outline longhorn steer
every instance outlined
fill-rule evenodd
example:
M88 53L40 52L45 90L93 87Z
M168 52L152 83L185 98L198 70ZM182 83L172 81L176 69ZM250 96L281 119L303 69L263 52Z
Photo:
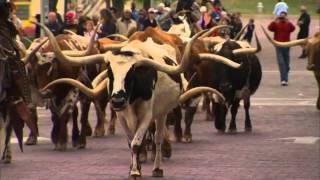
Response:
M183 72L188 65L190 48L194 41L201 33L194 37L188 44L182 59L182 64L177 67L168 65L165 63L174 61L176 55L174 49L170 46L165 44L161 45L154 43L151 38L144 42L138 41L131 41L117 52L108 52L104 54L75 58L67 56L61 51L50 31L45 26L40 25L48 35L57 56L61 61L68 62L72 65L86 64L91 63L108 63L110 67L108 77L110 78L104 80L93 90L86 87L82 84L75 80L69 79L63 79L57 80L49 84L46 88L54 85L58 83L68 83L74 85L89 96L95 96L103 91L107 86L111 95L111 103L112 107L116 112L118 118L126 133L131 151L132 155L131 159L130 176L133 177L141 176L141 168L139 158L140 147L146 132L151 122L155 120L156 128L155 138L156 146L156 154L152 176L159 177L163 177L163 171L160 166L161 160L161 145L163 138L163 130L165 125L166 115L177 105L181 91L181 87L170 75Z
M73 125L72 135L73 145L83 149L86 143L85 136L87 135L91 135L91 129L88 122L88 114L91 100L85 97L80 96L81 108L81 116L80 121L82 125L81 131L79 134L77 119L78 110L75 104L78 98L70 96L78 94L76 92L72 92L71 86L61 85L50 92L50 104L49 106L52 113L53 128L52 133L52 140L58 150L66 150L67 135L66 124L70 116L69 111L72 111ZM29 49L30 51L35 49L26 59L32 79L32 84L36 87L33 89L40 89L50 82L56 79L66 77L72 78L83 77L88 85L97 74L97 67L94 65L83 67L72 67L68 66L64 63L57 61L52 51L52 47L48 44L43 45L39 53L37 50L41 45L41 42L35 41ZM89 45L88 39L75 35L60 35L56 37L60 46L65 50L81 50L85 48ZM97 111L98 122L95 131L95 135L100 136L104 134L104 122L105 116L104 111L107 101L103 100L95 103ZM34 136L31 134L27 142L32 143ZM71 104L67 102L70 98L75 100ZM94 49L89 53L97 53L98 49Z
M282 47L290 47L295 46L302 45L306 46L307 49L308 61L307 69L314 72L315 77L318 85L318 95L317 102L316 106L319 111L320 109L320 59L320 32L319 32L312 36L305 39L301 39L288 42L280 42L273 40L264 28L262 27L264 33L267 37L270 42L275 46Z

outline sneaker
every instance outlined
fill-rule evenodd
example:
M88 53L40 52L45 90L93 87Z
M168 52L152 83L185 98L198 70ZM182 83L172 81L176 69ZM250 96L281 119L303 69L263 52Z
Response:
M281 85L284 86L288 86L288 82L286 81L281 81Z

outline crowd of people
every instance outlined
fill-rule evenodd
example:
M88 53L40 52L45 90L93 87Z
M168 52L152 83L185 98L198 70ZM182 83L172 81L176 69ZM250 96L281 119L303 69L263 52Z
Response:
M170 7L171 5L169 1L164 1L153 8L137 10L135 3L132 3L130 8L125 8L121 16L117 18L117 9L113 8L106 9L102 9L99 14L91 17L83 15L82 7L77 8L76 11L68 11L64 16L64 21L62 20L62 16L55 10L48 12L46 22L47 27L51 30L54 35L57 35L61 33L66 29L74 32L79 35L86 36L91 36L94 28L97 24L100 17L102 21L102 25L98 30L97 38L105 37L112 34L117 33L127 36L136 31L142 31L149 27L161 27L162 30L167 31L169 30L172 24L179 24L183 23L181 18L177 16L177 11L187 10L193 4L194 0L187 0L177 5L177 9L172 10ZM239 12L233 13L229 13L225 10L221 1L217 0L210 1L208 0L203 0L196 8L202 13L198 19L193 20L196 25L197 31L207 29L220 24L227 24L234 27L230 33L231 38L235 37L240 32L242 28L241 14ZM251 25L245 37L246 40L251 41L254 26ZM39 28L37 26L35 37L40 37ZM249 21L253 24L253 20Z
M95 39L106 37L109 35L117 33L128 37L136 31L143 31L149 27L158 27L167 32L173 24L182 24L184 20L178 17L178 12L184 10L199 10L199 15L196 19L191 17L189 22L195 24L194 28L198 31L210 28L217 25L229 25L233 27L227 33L230 38L236 38L244 27L245 29L242 39L251 43L255 28L254 19L250 19L246 26L243 26L240 12L231 13L225 9L221 0L203 0L197 6L193 8L195 0L178 1L176 9L172 11L170 1L165 0L155 8L143 9L137 10L135 3L132 3L130 8L125 8L121 16L117 18L117 9L113 8L106 9L102 9L99 15L95 15L91 17L83 15L82 7L77 8L76 11L70 11L66 13L64 22L59 14L54 11L50 11L47 16L47 26L55 36L61 33L66 29L70 30L79 35L90 37L94 34L94 30L100 19L102 24ZM290 40L290 34L296 29L294 24L290 22L287 16L289 8L287 4L284 0L276 0L278 1L275 5L273 13L276 18L269 24L268 29L274 33L274 39L281 42L285 42ZM290 53L289 48L280 48L276 48L277 61L279 66L281 86L288 86L288 77L290 66ZM310 17L305 6L300 6L301 15L296 24L300 30L297 38L301 39L309 36ZM302 46L302 52L299 58L306 58L306 50ZM36 37L40 36L38 27L36 30Z

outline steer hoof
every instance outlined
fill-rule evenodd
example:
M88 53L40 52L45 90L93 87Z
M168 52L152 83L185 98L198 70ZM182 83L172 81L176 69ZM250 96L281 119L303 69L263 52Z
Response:
M132 180L141 180L143 178L140 176L129 176L129 178L127 179Z
M6 154L4 158L4 161L2 161L6 164L10 164L12 159L12 158L11 154Z
M65 152L67 148L67 144L61 144L59 143L55 145L55 149L53 150L62 151L60 152Z
M237 129L235 128L230 128L229 131L230 134L236 134L237 133Z
M252 132L252 128L250 127L246 127L245 130L245 132Z
M152 173L152 177L163 177L163 170L158 168L157 168L153 170Z
M105 129L103 128L100 129L96 128L94 134L95 137L103 137L105 134Z
M109 128L107 134L110 135L115 135L115 129L113 128Z
M86 130L85 133L86 131L86 136L92 136L92 127L91 129L90 125L88 125L84 128L86 128Z
M29 136L25 143L25 145L36 145L37 143L37 137L35 136Z
M130 173L131 178L135 178L136 179L141 177L141 173L137 170L131 170Z
M165 158L170 158L172 154L171 150L171 146L170 142L164 141L162 151L162 156Z
M184 138L186 143L192 143L192 135L191 134L189 135L190 134L184 136Z

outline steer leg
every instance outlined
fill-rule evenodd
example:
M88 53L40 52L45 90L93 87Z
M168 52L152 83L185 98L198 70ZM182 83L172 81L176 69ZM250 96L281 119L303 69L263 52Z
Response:
M215 103L215 118L216 118L214 122L215 126L218 131L219 132L224 133L226 128L225 122L226 120L227 107L223 104L219 104Z
M190 106L186 108L185 115L185 127L184 138L187 143L191 143L192 142L192 138L191 127L194 117L195 113L196 113L197 107L194 107Z
M92 130L88 121L89 112L90 108L91 101L86 98L85 98L83 99L82 99L80 104L81 106L81 115L80 122L83 123L81 122L85 123L81 125L83 126L82 128L85 132L86 137L87 136L91 136L92 134Z
M155 137L156 151L156 155L154 163L154 166L152 174L153 177L163 177L163 171L161 168L162 154L161 147L163 142L163 138L165 125L166 116L163 117L158 119L156 119L156 128Z
M232 115L231 120L229 126L229 131L230 133L234 133L237 132L236 123L236 117L238 110L240 101L241 100L238 99L234 100L234 101L231 107L231 117Z
M72 133L72 146L74 147L78 147L79 141L79 130L77 118L78 116L78 109L79 108L75 107L73 112L72 115L73 122Z
M52 119L53 127L51 133L51 139L54 145L55 145L54 149L57 150L58 150L58 139L59 139L58 137L60 129L60 125L58 117L56 113L52 112L51 121Z
M111 116L108 127L108 134L111 135L115 135L115 125L117 117L115 112L112 108L111 110L111 115L109 116Z
M133 156L132 155L133 164L132 162L132 167L130 173L131 176L141 176L141 166L139 161L139 155L141 144L149 127L152 119L152 111L143 112L145 113L144 115L143 113L140 119L139 124L136 131L133 139L131 143L131 148ZM146 103L143 107L144 108L148 107L150 103ZM134 126L131 127L134 128Z
M205 109L206 113L206 121L213 121L212 111L211 110L210 105L212 101L212 97L211 99L210 96L208 93L204 93L204 102L203 100L204 105L203 105Z
M6 164L7 164L11 163L12 159L12 155L10 142L6 145L7 147L5 151L4 150L3 159L5 161L2 161Z
M182 111L180 106L176 107L173 111L174 119L173 117L174 121L174 134L177 142L181 142L182 138L182 130L181 123L182 115Z
M250 97L246 98L244 100L245 118L245 130L246 132L250 132L252 131L252 127L251 122L249 111L250 105Z
M94 100L94 104L96 109L97 121L97 123L94 132L94 136L96 137L100 137L104 136L105 132L104 124L105 122L105 110L107 103L105 99L100 98L97 102L97 100Z
M68 120L70 117L70 116L69 112L64 113L61 117L62 118L59 118L60 123L59 126L60 124L60 129L58 139L59 137L58 141L58 145L57 150L62 151L66 151L67 147L67 124Z
M27 140L26 140L25 144L28 145L36 145L37 143L37 137L39 133L38 126L38 119L36 106L32 106L34 107L30 108L30 110L32 114L32 119L34 122L36 130L36 131L34 134L31 130L30 133Z

